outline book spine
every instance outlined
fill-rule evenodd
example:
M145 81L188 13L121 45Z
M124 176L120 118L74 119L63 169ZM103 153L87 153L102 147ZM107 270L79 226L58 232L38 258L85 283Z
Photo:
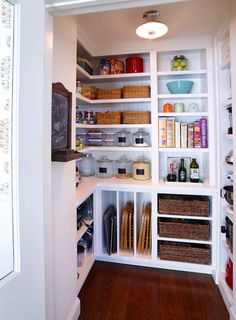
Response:
M166 142L167 138L166 123L166 118L159 118L159 147L161 148L165 148L167 144Z
M166 145L167 143L167 148L174 148L175 146L175 119L173 118L167 118L166 125L167 136L166 141L167 139Z
M197 122L194 122L194 148L201 148L201 138L200 125L199 121L195 121Z
M202 118L201 120L200 118L200 125L201 141L201 148L207 148L208 146L208 142L207 125L207 120L206 118Z
M181 123L181 148L187 148L187 123Z
M181 143L180 135L181 137L180 130L180 122L175 122L175 146L176 148L180 148L180 141Z
M188 148L193 148L194 146L194 127L192 123L190 124L188 124Z

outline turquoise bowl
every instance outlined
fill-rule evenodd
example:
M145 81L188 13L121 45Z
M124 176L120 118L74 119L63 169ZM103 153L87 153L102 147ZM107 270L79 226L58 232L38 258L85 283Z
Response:
M193 81L187 80L179 80L177 81L173 81L169 82L166 84L168 89L171 94L186 94L191 92L193 85Z

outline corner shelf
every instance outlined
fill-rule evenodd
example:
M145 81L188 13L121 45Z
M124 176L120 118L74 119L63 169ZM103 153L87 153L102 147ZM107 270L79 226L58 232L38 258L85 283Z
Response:
M84 218L83 223L83 224L79 230L77 230L77 242L78 242L87 230L89 227L93 222L93 220L85 220ZM86 222L87 226L85 224Z
M111 129L116 129L131 128L129 129L136 128L150 128L153 126L150 124L96 124L92 125L88 124L76 124L76 128L86 129L90 129L101 128L108 129L113 128Z
M86 258L83 265L82 266L77 268L77 273L79 274L79 278L77 280L77 285L78 295L80 291L91 269L94 263L95 259L95 255L91 253L86 255Z
M140 103L151 102L151 98L130 98L112 99L98 99L92 100L85 97L80 94L77 94L76 97L80 102L88 104L107 104L124 103Z
M84 152L99 151L105 151L112 152L110 151L128 152L135 152L133 151L142 152L150 152L152 151L152 147L135 147L131 146L127 147L107 146L86 146L85 148L80 150L80 152Z

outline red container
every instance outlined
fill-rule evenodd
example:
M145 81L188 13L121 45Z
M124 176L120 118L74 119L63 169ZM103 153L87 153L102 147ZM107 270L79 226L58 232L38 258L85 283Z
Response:
M225 278L226 282L231 289L233 289L233 264L230 258L229 257L228 262L226 268L226 273Z
M143 72L143 58L139 57L130 57L126 59L126 73L136 73Z

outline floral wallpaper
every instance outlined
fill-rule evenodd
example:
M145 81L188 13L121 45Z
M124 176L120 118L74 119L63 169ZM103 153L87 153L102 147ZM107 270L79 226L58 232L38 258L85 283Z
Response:
M12 147L11 143L12 119L12 102L13 88L12 84L13 80L13 35L13 10L14 8L12 4L5 0L0 0L0 199L7 199L11 194L11 171L12 153L11 149Z

